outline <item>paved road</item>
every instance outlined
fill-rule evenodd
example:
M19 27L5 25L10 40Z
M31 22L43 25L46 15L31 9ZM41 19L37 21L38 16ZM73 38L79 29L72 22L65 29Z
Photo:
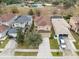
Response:
M44 37L43 40L42 44L39 46L39 49L37 57L43 57L41 58L46 57L48 58L52 56L51 53L49 42L49 38L48 37Z
M14 39L10 39L8 43L0 55L1 56L10 56L14 55L14 50L16 46L16 41Z

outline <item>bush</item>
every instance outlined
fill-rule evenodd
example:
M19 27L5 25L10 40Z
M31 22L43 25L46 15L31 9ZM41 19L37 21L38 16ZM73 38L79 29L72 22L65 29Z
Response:
M29 10L28 15L34 15L34 13L32 9L30 9L30 12Z
M67 20L67 19L71 19L69 18L73 16L71 15L67 15L62 17Z
M19 13L19 11L16 6L13 6L11 10L12 13Z

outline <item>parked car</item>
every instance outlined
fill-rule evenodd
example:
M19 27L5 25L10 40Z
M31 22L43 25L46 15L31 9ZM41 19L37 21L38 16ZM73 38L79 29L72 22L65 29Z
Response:
M59 46L61 46L61 48L66 49L66 45L67 44L63 43Z

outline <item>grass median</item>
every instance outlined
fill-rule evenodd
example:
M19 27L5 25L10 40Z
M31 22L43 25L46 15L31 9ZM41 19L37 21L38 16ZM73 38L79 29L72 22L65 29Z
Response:
M63 56L63 53L61 52L51 52L52 54L52 56Z
M15 56L37 56L37 52L15 52Z

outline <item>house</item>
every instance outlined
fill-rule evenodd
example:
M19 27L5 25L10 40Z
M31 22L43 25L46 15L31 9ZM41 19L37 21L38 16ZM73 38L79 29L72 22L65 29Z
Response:
M35 3L30 6L34 7L39 8L43 7L43 5L38 3Z
M17 35L17 29L15 28L11 28L7 33L9 37L14 37L14 39Z
M75 31L76 32L78 32L79 30L79 16L73 16L72 18L71 16L69 23L71 27L71 29Z
M63 37L68 37L69 33L69 29L68 31L69 26L66 22L62 16L52 16L51 19L52 25L55 32L55 37L58 39L63 39Z
M7 32L9 29L9 27L5 25L0 24L0 41L1 39L1 38L5 37Z
M49 32L51 28L50 17L40 16L35 16L34 19L35 25L38 31Z
M13 23L12 27L16 28L20 27L18 28L25 28L25 26L30 26L32 23L32 16L23 15L21 16Z
M18 16L14 15L16 14L10 13L6 13L8 14L4 14L0 16L0 23L5 25L10 26L15 20Z

